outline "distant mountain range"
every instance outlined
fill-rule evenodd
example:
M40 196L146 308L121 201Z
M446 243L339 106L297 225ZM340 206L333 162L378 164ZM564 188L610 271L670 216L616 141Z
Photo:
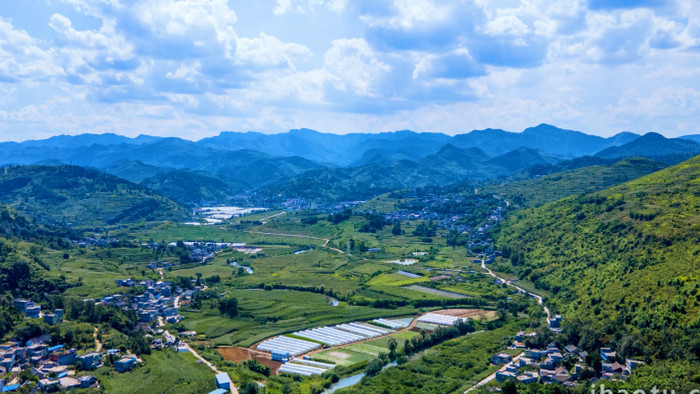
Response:
M298 197L332 200L369 197L377 193L400 188L447 184L466 181L479 181L525 173L527 169L553 169L561 163L571 169L586 165L610 164L627 157L644 157L668 164L674 164L700 153L700 134L671 139L655 133L641 135L625 132L606 138L542 124L517 133L496 129L477 130L454 136L436 133L419 133L406 130L387 133L337 135L302 129L272 135L253 132L223 132L216 136L197 141L141 135L133 138L112 134L61 135L42 140L0 143L0 165L14 164L75 165L94 168L151 188L180 203L188 205L209 202L224 202L236 194L255 193L283 198Z

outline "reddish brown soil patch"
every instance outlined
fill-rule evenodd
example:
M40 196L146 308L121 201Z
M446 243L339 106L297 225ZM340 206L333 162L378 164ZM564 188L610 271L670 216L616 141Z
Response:
M250 349L235 347L221 347L216 350L222 355L225 360L233 361L239 363L253 359L257 360L261 364L270 367L271 373L276 375L282 363L281 362L270 360L270 354Z

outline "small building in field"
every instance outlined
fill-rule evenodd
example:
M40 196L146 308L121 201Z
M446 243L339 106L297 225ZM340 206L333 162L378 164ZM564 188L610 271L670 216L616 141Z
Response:
M274 351L272 351L271 355L271 359L274 361L278 361L286 363L288 360L289 362L290 355L288 352Z
M230 390L231 390L232 383L227 373L223 372L224 373L220 373L215 376L217 388L221 389Z
M116 372L125 372L131 370L135 366L138 361L136 357L124 357L114 362L114 368Z

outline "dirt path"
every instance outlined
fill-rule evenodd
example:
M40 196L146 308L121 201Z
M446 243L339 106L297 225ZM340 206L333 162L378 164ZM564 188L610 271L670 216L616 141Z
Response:
M539 305L541 305L547 316L547 319L550 319L551 317L549 309L544 305L542 296L532 292L530 292L514 284L510 281L500 277L496 275L486 266L485 259L482 259L481 266L484 270L486 270L489 275L502 281L507 285L513 287L517 289L521 292L530 296L537 299Z
M497 199L501 200L505 202L507 207L511 206L510 205L510 202L494 194L493 197Z
M103 346L101 342L99 341L98 336L99 331L98 327L94 327L93 337L94 339L96 349L95 352L99 352L101 351Z
M264 224L268 223L266 221L266 220L282 215L288 213L285 211L278 213L274 215L269 216L261 219L260 221Z
M325 241L322 247L338 252L340 254L346 253L339 249L327 246L330 241L330 239L323 238L305 235L294 234L274 233L268 232L248 231L249 233L266 235L270 235L288 237L304 238L309 239L321 240Z

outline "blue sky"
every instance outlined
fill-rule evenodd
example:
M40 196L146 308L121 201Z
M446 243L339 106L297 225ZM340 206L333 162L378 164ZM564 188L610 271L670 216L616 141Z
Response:
M670 136L700 133L700 2L691 0L256 0L5 0L0 1L0 140L22 140L63 134L114 132L131 136L140 134L165 135L196 139L216 134L221 130L279 132L304 127L333 133L389 131L407 129L453 134L490 127L516 131L544 122L603 136L626 130L640 133L655 131Z

